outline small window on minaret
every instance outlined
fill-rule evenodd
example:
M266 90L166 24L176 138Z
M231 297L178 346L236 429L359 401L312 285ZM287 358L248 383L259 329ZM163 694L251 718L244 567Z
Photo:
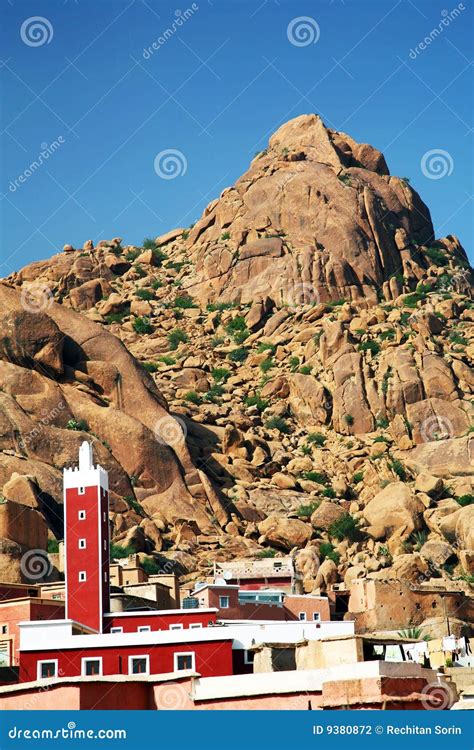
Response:
M85 520L86 516L86 511L84 510L79 510L78 513L78 519L81 520Z
M86 547L86 539L82 538L80 539L79 540L79 549L85 549Z
M78 490L78 494L82 495L83 494L85 493L85 487L79 487Z
M85 571L80 571L79 574L79 582L85 582L87 579L87 575Z

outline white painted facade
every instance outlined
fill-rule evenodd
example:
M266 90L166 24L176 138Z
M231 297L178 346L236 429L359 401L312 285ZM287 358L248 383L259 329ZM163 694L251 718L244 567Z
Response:
M226 624L201 628L185 627L181 630L168 629L126 633L96 633L90 631L83 635L73 634L74 623L70 620L20 622L20 651L41 651L50 649L61 650L82 648L89 649L108 647L132 646L205 642L216 640L233 640L233 650L247 649L260 643L296 643L303 640L319 640L329 636L350 635L354 633L354 622L311 622L289 621L278 623L267 621L244 621L238 622L230 621Z

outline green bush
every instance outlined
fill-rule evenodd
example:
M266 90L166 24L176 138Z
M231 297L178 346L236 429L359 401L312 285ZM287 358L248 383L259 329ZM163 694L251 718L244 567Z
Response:
M295 372L298 368L299 364L299 358L296 356L292 356L289 360L289 365L291 372Z
M331 543L327 542L321 542L319 549L319 553L322 560L329 559L333 561L336 565L339 564L340 554L336 551Z
M58 540L54 539L48 539L47 544L47 552L50 553L58 553L59 551L59 544Z
M346 514L332 522L328 529L329 536L340 541L347 539L352 542L357 538L359 531L359 521L349 514L347 512Z
M238 315L230 320L227 324L225 329L228 334L231 335L238 331L245 331L247 328L245 319L242 315Z
M131 262L135 261L138 256L139 256L141 252L140 249L133 249L135 250L130 250L126 253L125 257L127 261Z
M159 368L157 364L153 362L145 362L143 363L142 363L144 368L147 372L152 373L157 372Z
M425 254L435 265L439 266L443 266L447 265L448 261L444 253L439 249L435 246L432 246L425 249Z
M226 383L227 379L230 377L231 373L229 369L221 367L219 368L215 368L210 372L213 378L216 383L221 384Z
M277 552L275 549L271 548L267 548L259 552L256 556L258 559L273 558L276 556Z
M153 331L153 327L150 322L149 318L145 316L140 316L135 318L132 324L133 328L137 334L148 334Z
M261 362L259 366L261 371L264 373L266 373L276 365L272 359L273 358L267 358Z
M159 357L158 358L158 362L159 361L166 365L170 366L175 364L176 362L175 358L171 356L167 355L163 355Z
M287 422L283 418L279 416L275 415L270 418L266 423L267 429L277 429L280 433L285 434L291 434L291 429Z
M229 240L231 236L230 233L231 232L226 231L221 234L221 240L226 241L224 240Z
M161 569L155 560L149 558L144 558L139 562L142 568L149 576L159 574Z
M352 426L354 423L354 417L350 414L345 414L344 417L344 421L345 421L347 425Z
M354 473L353 477L353 481L355 484L359 483L363 481L364 473L361 471Z
M143 288L140 288L135 291L135 296L142 300L147 301L153 300L154 296L153 292L147 289Z
M111 313L105 316L105 322L108 324L121 323L125 317L129 314L130 310L129 305L128 307L122 311L114 313Z
M79 420L71 419L67 422L66 427L67 429L77 431L88 431L89 429L88 424L85 420L81 419Z
M154 239L150 238L145 238L143 241L142 245L143 249L147 250L149 249L154 250L156 247L156 243Z
M126 502L131 509L135 511L138 515L143 516L144 512L141 506L134 496L133 495L129 495L124 497L125 502Z
M235 303L225 302L219 302L217 303L209 303L206 307L207 311L211 312L220 311L220 312L231 309L235 307Z
M274 345L268 342L260 342L257 347L257 351L258 353L262 353L266 351L268 351L273 355L275 354L276 348Z
M474 504L474 495L472 494L466 494L459 497L455 498L457 503L461 506L464 507Z
M324 446L326 442L326 438L324 434L317 432L315 433L309 433L308 436L308 442L315 444L320 447Z
M197 405L201 404L202 400L200 396L197 392L193 391L189 391L184 395L184 399L196 405Z
M400 479L403 482L407 480L407 473L405 468L402 463L399 459L393 459L389 464L389 466L392 470Z
M162 287L163 286L163 282L159 279L154 279L152 283L151 284L152 289L156 290Z
M323 490L322 495L325 497L330 498L334 498L336 497L336 493L334 489L331 487L327 487Z
M241 363L247 359L248 355L248 351L245 347L241 347L231 351L227 356L230 361Z
M323 472L313 471L308 471L303 473L303 479L314 482L320 484L324 485L328 480L327 474Z
M387 340L393 340L395 337L396 333L394 329L388 329L384 331L382 331L379 335L379 337L382 341Z
M155 247L154 249L153 247L153 255L155 263L156 266L161 267L164 261L168 259L168 257L166 253L159 248Z
M299 369L300 374L307 375L308 375L311 373L312 369L312 367L308 365L304 365Z
M297 511L298 516L300 516L306 518L310 517L315 510L319 507L319 502L314 502L316 503L311 503L308 505L300 505Z
M358 349L361 351L370 351L375 357L380 351L380 346L377 342L372 340L368 340L359 344Z
M179 328L177 328L169 333L167 337L169 344L171 350L176 350L180 343L188 343L188 337L185 331Z
M172 307L182 309L186 309L195 308L198 306L189 295L182 295L176 297L172 304Z
M256 395L246 397L244 401L245 405L249 407L256 406L260 412L264 411L268 405L268 401L260 397L257 393Z
M136 552L132 546L124 547L112 543L110 546L110 559L123 559Z

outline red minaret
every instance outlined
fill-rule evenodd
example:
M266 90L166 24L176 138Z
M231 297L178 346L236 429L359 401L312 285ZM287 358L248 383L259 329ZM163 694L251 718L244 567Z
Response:
M83 442L79 450L79 466L72 469L64 469L64 516L65 536L64 545L66 592L66 617L99 632L103 630L103 614L109 612L109 531L108 504L108 474L100 465L94 467L92 457L92 446L87 442Z

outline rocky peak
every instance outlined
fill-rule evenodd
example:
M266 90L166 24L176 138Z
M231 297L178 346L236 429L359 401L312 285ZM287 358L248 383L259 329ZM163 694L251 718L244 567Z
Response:
M390 175L383 155L371 146L357 143L345 134L326 128L318 115L303 115L285 124L270 138L268 148L255 157L246 173L206 208L202 217L191 229L186 240L186 250L195 263L196 271L186 281L187 290L202 302L218 299L244 303L270 297L276 306L343 299L371 304L381 296L389 300L399 295L405 285L415 285L429 265L426 253L434 242L433 229L428 209L407 181ZM462 248L454 241L440 244L449 253L465 258Z

